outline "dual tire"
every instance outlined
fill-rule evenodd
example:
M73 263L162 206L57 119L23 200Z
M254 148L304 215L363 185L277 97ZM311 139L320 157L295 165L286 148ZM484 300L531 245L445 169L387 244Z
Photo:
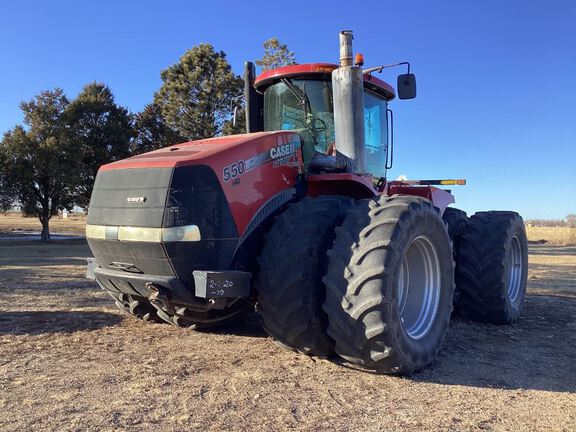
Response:
M455 283L461 293L459 302L468 315L480 320L501 323L515 321L521 312L526 285L527 256L526 239L522 219L514 212L481 212L468 219L465 212L450 208L443 220L429 201L418 197L399 195L355 202L339 197L318 197L293 204L279 216L268 235L259 260L260 267L256 284L259 305L266 331L281 345L307 354L326 357L334 353L355 364L384 373L409 374L431 363L440 349L447 330L453 307Z
M223 309L217 309L206 307L197 307L183 306L175 307L173 311L169 312L159 306L155 305L157 315L163 321L176 326L190 328L200 330L217 328L229 326L244 319L253 309L254 304L252 299L246 297L236 299L230 304Z
M332 245L335 235L335 229L344 219L346 210L353 206L353 200L342 197L324 196L315 199L307 198L288 206L286 210L279 215L271 229L266 236L264 246L258 259L259 271L256 280L256 288L258 295L258 308L263 318L264 328L269 335L280 344L303 353L320 357L327 357L334 352L334 340L327 334L328 318L322 308L327 293L322 282L328 263L326 252Z
M527 280L528 260L527 241L524 222L516 212L491 211L477 213L470 218L460 236L456 264L456 283L461 297L460 302L463 313L476 320L498 324L512 323L518 319L523 309Z
M337 235L331 251L328 270L324 280L328 293L324 309L329 317L328 333L335 341L337 354L353 363L385 373L410 373L429 364L437 355L447 330L452 308L452 298L454 289L452 252L450 242L444 223L428 201L410 196L381 197L378 201L365 201L349 212Z
M452 307L453 281L453 264L449 237L441 219L428 201L414 197L397 196L356 202L340 197L322 197L307 199L292 205L278 217L267 238L259 260L260 267L256 285L259 307L266 331L280 344L304 353L324 357L335 353L356 364L388 373L408 373L427 365L438 352L446 332Z

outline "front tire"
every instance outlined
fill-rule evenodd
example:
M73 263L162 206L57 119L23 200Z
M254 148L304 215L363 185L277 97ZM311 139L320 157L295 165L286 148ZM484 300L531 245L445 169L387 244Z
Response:
M115 301L116 306L121 310L143 321L149 322L160 323L164 321L158 316L157 311L146 298L128 295L129 294L106 291Z
M327 294L324 308L329 318L328 334L336 341L336 353L350 362L385 373L410 373L426 366L436 357L446 334L451 313L454 288L452 250L444 223L429 201L417 197L396 195L391 197L381 197L378 201L362 200L357 207L348 211L342 226L338 229L334 245L329 254L329 265L325 279Z
M206 330L226 327L241 321L250 313L254 310L254 303L252 299L247 296L242 298L237 298L223 309L215 309L205 306L176 306L174 312L170 313L158 306L155 306L158 317L170 324L180 327L190 328L198 330Z
M269 335L282 345L306 354L322 357L328 357L333 353L334 341L326 334L327 318L322 309L325 296L325 290L322 280L326 266L326 252L333 242L335 234L335 227L341 223L345 210L353 204L351 199L333 196L323 196L315 198L306 198L301 201L291 205L280 215L267 235L263 249L258 259L259 271L256 280L256 288L258 295L258 307L264 322L264 328Z

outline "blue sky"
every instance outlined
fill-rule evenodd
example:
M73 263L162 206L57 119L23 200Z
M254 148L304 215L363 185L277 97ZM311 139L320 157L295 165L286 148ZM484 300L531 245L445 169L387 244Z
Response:
M263 41L275 35L295 52L299 63L322 61L338 62L338 31L351 28L355 33L355 49L364 53L367 66L409 60L418 79L418 98L412 101L394 101L396 151L391 177L403 174L411 178L467 178L468 186L454 188L458 206L469 212L491 209L517 210L526 218L562 218L576 209L576 1L426 1L396 2L378 1L362 3L295 1L290 2L156 1L20 1L0 0L0 134L23 120L17 104L43 90L61 86L70 98L75 96L84 84L96 80L110 85L119 103L136 112L149 102L161 83L159 72L176 61L186 49L205 41L226 52L233 69L240 75L244 60L261 57ZM393 82L396 71L388 71L379 76Z

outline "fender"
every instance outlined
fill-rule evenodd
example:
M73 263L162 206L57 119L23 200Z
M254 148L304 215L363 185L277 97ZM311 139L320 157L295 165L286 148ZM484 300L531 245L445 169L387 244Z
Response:
M371 198L378 195L378 191L373 187L371 175L361 175L349 173L328 173L326 174L311 175L307 177L307 196L314 197L321 195L342 195L357 199Z
M394 181L386 183L377 191L373 185L371 176L367 175L360 175L349 173L331 173L329 174L312 175L307 178L308 183L307 196L314 197L321 195L341 195L348 196L355 199L361 199L372 198L378 195L410 195L423 197L431 201L434 207L436 207L442 216L447 206L455 202L454 196L448 191L429 185L413 185L404 183L400 181Z
M396 195L394 194L419 196L430 200L439 211L441 217L449 204L455 203L455 198L449 191L428 185L411 185L405 184L400 181L395 181L385 184L385 195Z

